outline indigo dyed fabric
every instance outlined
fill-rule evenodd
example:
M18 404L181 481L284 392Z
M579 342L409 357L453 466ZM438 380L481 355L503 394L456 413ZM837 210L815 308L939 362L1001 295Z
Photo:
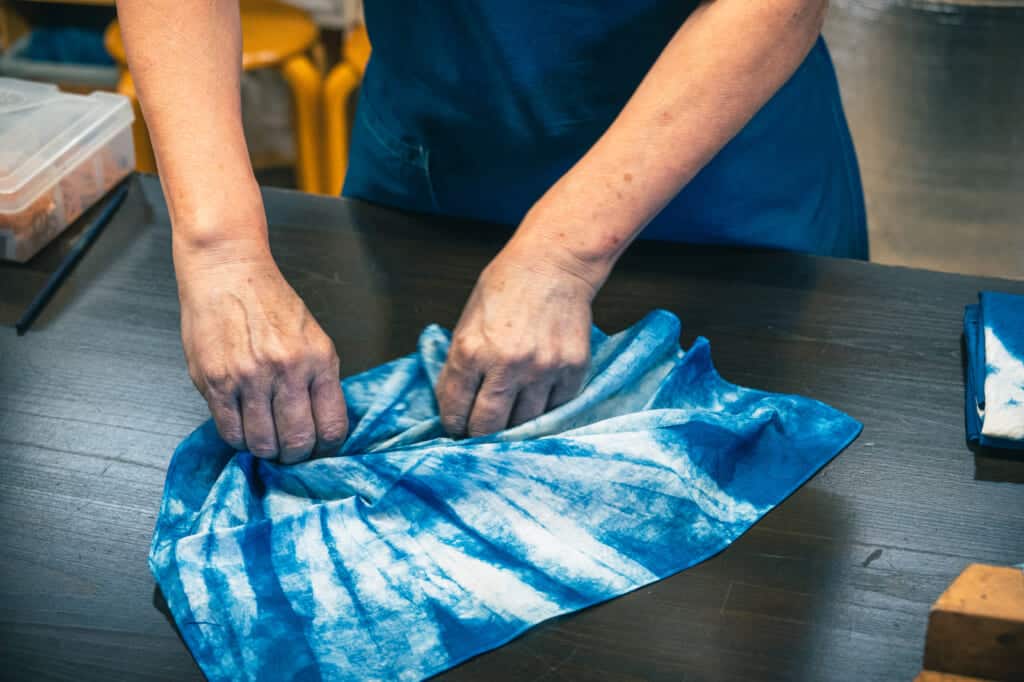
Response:
M203 671L213 680L418 680L506 642L541 621L621 595L691 566L722 550L804 482L858 435L859 423L814 399L749 390L727 383L713 370L708 343L700 338L685 355L679 348L679 322L672 314L656 311L628 330L610 337L594 330L592 370L576 399L530 422L489 437L454 441L443 436L432 389L447 353L449 334L435 325L423 331L416 353L343 381L351 418L351 434L337 456L284 467L226 447L209 421L181 443L171 462L149 562L184 638Z
M964 333L967 362L966 404L965 411L968 440L993 447L1024 448L1024 297L996 292L982 292L979 297L979 304L966 307L964 318Z

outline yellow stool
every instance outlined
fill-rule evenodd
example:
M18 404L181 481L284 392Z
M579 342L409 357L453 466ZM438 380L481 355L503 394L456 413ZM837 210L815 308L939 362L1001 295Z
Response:
M356 91L361 81L371 53L371 47L365 27L359 26L352 30L345 39L340 61L329 73L324 82L324 103L323 112L324 148L322 189L325 194L337 196L341 191L347 168L351 130L355 115Z
M321 177L318 144L320 129L320 100L323 82L320 72L306 55L318 41L317 27L305 12L274 0L240 0L242 43L242 66L245 71L266 68L275 68L281 73L291 90L293 102L297 185L305 192L319 192ZM118 91L132 100L136 118L133 130L138 170L155 173L156 166L150 139L138 104L132 79L127 69L125 53L117 20L106 29L105 47L121 69Z

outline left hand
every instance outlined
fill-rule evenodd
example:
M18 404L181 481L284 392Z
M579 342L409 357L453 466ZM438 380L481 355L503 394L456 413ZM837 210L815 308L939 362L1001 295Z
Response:
M570 259L554 255L559 251L549 243L526 245L530 240L514 238L482 272L455 329L446 363L440 375L436 391L443 426L451 436L481 436L526 422L570 400L577 394L585 377L590 357L591 303L599 285L580 271Z

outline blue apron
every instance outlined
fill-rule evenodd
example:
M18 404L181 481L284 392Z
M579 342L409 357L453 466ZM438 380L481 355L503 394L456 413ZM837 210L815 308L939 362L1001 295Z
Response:
M697 3L674 0L368 0L365 12L373 51L361 92L344 195L416 211L465 217L516 225L535 201L583 155L612 122L658 55ZM824 42L820 38L795 74L730 143L675 198L643 232L643 237L678 241L758 246L853 258L867 258L866 218L856 158L843 112L834 70Z

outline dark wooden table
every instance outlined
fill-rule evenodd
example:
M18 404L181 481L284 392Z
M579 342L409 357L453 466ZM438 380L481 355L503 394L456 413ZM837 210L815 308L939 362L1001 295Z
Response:
M716 364L726 377L740 384L816 397L848 412L866 424L860 440L725 552L700 566L620 599L549 623L442 676L452 680L907 680L919 670L928 607L968 562L1024 562L1024 461L974 454L964 442L960 325L962 309L984 287L1024 293L1024 284L785 254L640 243L627 255L594 306L596 322L608 331L622 329L656 306L674 311L684 320L686 344L698 333L711 339ZM111 225L32 331L21 339L6 327L0 339L0 678L33 680L189 680L201 675L154 600L154 585L145 561L169 456L177 443L208 415L182 364L167 216L155 180L141 178ZM336 343L348 374L411 351L420 328L432 321L453 324L478 272L501 245L502 231L465 222L412 216L353 202L268 190L266 197L275 252L282 268ZM0 298L11 291L24 269L0 267Z

